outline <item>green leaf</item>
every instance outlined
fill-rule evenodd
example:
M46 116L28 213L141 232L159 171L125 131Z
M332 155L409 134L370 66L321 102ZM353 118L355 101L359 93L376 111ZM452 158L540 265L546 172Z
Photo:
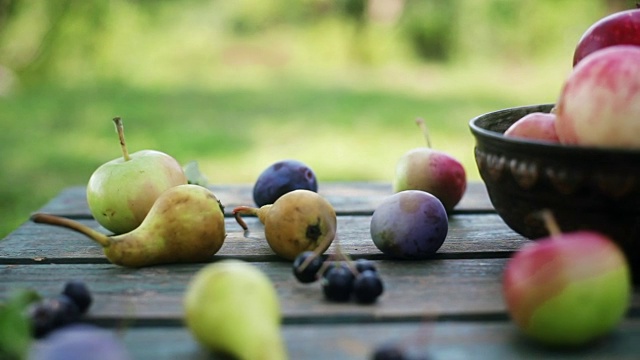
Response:
M198 185L205 187L209 186L209 181L205 175L200 171L198 163L196 161L192 161L184 165L183 169L186 176L189 184L193 184Z
M15 360L19 360L26 359L27 353L32 340L30 325L26 312L26 308L32 303L40 299L40 297L35 291L27 290L21 290L16 292L5 302L0 304L0 359Z

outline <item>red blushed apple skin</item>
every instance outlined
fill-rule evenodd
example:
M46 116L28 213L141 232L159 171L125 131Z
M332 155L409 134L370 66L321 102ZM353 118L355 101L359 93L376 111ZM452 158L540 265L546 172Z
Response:
M562 295L569 285L591 280L627 267L627 279L629 284L622 284L630 289L630 275L624 254L610 238L595 232L587 231L577 231L543 239L537 240L525 246L510 259L505 269L503 279L503 293L506 304L512 319L526 332L535 313L540 306L553 299ZM607 291L600 288L593 291ZM607 311L616 311L616 309L607 309Z
M559 143L559 139L555 127L556 115L552 113L535 112L526 115L512 124L504 133L505 136L510 137L515 137L527 139Z
M578 43L574 52L573 62L573 66L579 63L583 58L596 51L610 46L619 45L633 45L640 46L640 10L633 9L612 14L601 19L589 27L582 36Z
M572 145L635 149L640 147L640 76L640 46L619 45L605 48L589 55L578 64L565 82L556 106L556 131L561 143Z
M396 193L405 190L419 190L428 192L437 197L443 204L447 212L450 212L461 199L465 192L467 184L466 179L466 172L460 162L446 153L426 147L413 149L403 155L396 168L396 179L393 186Z

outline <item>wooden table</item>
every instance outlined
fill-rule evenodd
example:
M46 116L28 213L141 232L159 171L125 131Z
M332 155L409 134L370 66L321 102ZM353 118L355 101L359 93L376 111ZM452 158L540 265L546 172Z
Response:
M377 345L387 342L402 342L409 353L429 354L431 358L453 359L572 358L640 359L640 294L636 289L627 318L611 335L586 349L571 351L560 351L543 348L522 337L507 316L501 294L501 274L510 254L528 241L508 228L495 213L482 183L471 183L465 196L450 218L448 237L434 259L419 261L398 261L386 257L374 246L369 234L370 217L377 205L392 192L390 185L383 183L322 183L319 191L334 205L338 214L338 240L343 249L355 258L368 258L376 262L385 284L385 292L376 304L332 303L324 301L319 283L305 285L297 282L291 273L291 264L274 256L263 237L261 225L256 218L245 218L251 230L251 239L244 238L242 230L229 213L236 205L252 205L251 185L211 186L226 208L228 238L214 259L235 258L250 262L268 274L277 288L284 316L282 329L291 359L368 359ZM201 359L210 357L193 339L182 323L182 298L188 279L205 264L160 266L138 269L122 268L109 263L98 246L83 236L65 229L27 222L0 243L0 299L4 299L12 289L28 287L35 289L45 296L57 294L66 280L80 278L89 285L94 295L94 302L87 316L89 321L102 326L119 330L135 359ZM83 187L73 187L63 191L40 210L73 218L98 229L87 208Z

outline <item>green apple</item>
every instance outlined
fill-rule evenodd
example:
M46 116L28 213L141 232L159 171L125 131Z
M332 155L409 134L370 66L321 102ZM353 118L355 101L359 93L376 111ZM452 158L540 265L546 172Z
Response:
M261 359L266 360L283 360L287 358L287 352L281 333L281 310L276 290L269 277L251 263L233 259L228 259L215 262L204 267L193 276L186 289L183 301L186 325L196 340L211 351L228 354L239 360Z
M181 165L174 158L162 152L151 150L142 150L129 155L126 147L121 119L115 118L116 127L118 132L123 153L122 157L110 161L97 168L91 176L88 183L86 192L89 209L98 223L108 230L116 234L126 233L138 227L142 222L160 194L171 187L188 183Z

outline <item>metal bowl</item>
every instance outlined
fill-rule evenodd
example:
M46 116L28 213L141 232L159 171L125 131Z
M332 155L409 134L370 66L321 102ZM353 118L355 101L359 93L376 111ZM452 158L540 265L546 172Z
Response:
M530 112L550 112L554 104L543 104L505 109L478 116L469 122L470 129L476 140L475 155L476 163L493 205L498 214L511 229L531 240L550 235L539 214L542 209L550 209L563 232L585 229L599 231L612 237L621 247L629 259L635 283L640 282L640 151L560 145L548 142L505 137L503 133L513 123Z

